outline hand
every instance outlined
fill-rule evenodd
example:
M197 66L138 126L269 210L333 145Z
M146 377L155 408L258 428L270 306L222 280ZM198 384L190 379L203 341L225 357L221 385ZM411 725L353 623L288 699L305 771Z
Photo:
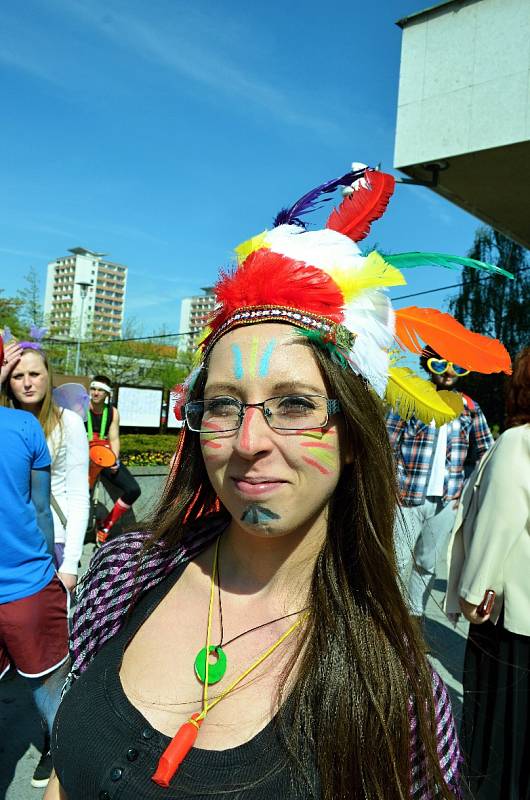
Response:
M459 600L460 607L466 619L471 623L480 625L489 620L491 614L489 614L482 616L477 613L477 608L478 610L480 604L476 605L467 602L464 598L460 597Z
M117 463L116 464L110 467L110 471L115 474L119 469L120 465L121 464Z
M58 576L61 581L67 590L71 593L75 590L77 583L77 575L67 573L58 571Z
M4 356L3 361L0 365L0 386L6 381L14 367L19 361L23 351L19 344L15 341L11 341L4 347Z

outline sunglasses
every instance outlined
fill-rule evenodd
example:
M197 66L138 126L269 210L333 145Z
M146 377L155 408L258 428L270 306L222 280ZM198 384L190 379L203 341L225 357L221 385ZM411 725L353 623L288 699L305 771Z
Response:
M435 358L429 358L427 361L427 368L435 375L444 375L450 367L452 369L456 376L461 377L469 374L470 370L465 368L445 359Z

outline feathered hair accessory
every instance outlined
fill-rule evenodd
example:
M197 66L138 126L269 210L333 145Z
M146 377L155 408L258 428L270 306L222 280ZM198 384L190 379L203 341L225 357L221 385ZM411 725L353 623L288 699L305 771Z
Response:
M312 190L276 216L273 226L236 247L238 266L231 271L222 273L215 287L217 305L199 342L197 364L204 363L216 341L233 328L268 321L289 323L327 350L334 359L360 375L390 406L407 419L414 415L426 423L442 424L459 415L463 409L461 395L455 392L437 391L432 383L399 364L399 349L421 354L424 345L429 344L441 355L471 370L486 373L511 371L509 354L499 341L469 331L448 314L434 309L411 307L393 311L386 289L406 283L401 268L436 265L451 269L463 265L510 277L514 277L498 267L470 259L435 253L410 253L383 255L375 250L364 256L356 243L368 235L371 224L382 216L394 191L395 182L393 176L355 163L351 171ZM302 216L318 208L341 186L345 198L331 213L323 230L307 231Z

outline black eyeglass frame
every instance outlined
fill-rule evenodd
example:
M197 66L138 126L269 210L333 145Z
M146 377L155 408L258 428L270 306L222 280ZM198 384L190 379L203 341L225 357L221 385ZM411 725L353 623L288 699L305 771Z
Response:
M214 434L233 433L240 429L247 409L250 408L259 408L271 430L280 431L313 430L327 427L329 421L329 417L337 413L341 413L340 401L328 398L322 395L314 394L309 395L297 394L291 395L281 395L268 398L260 403L243 403L235 398L228 396L224 396L217 398L209 398L209 400L228 399L232 401L239 407L238 418L239 422L237 427L216 431L205 429L198 429L191 427L188 417L188 408L194 405L199 405L204 406L205 400L188 401L181 409L183 418L189 430L196 433L203 434ZM296 397L313 398L317 398L326 400L326 417L322 424L310 427L305 429L298 426L291 428L279 428L271 424L270 417L267 413L266 404L273 400L279 399L298 398Z

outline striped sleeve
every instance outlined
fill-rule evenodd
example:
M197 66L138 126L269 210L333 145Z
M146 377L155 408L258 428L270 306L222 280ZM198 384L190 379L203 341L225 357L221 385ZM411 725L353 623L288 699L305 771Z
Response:
M455 800L462 800L460 769L462 760L451 703L447 689L437 672L433 670L433 691L437 749L440 768L446 785L452 793ZM416 714L412 710L411 717L411 789L410 796L411 800L436 800L438 793L433 795L428 786L427 766L424 746L419 738Z

